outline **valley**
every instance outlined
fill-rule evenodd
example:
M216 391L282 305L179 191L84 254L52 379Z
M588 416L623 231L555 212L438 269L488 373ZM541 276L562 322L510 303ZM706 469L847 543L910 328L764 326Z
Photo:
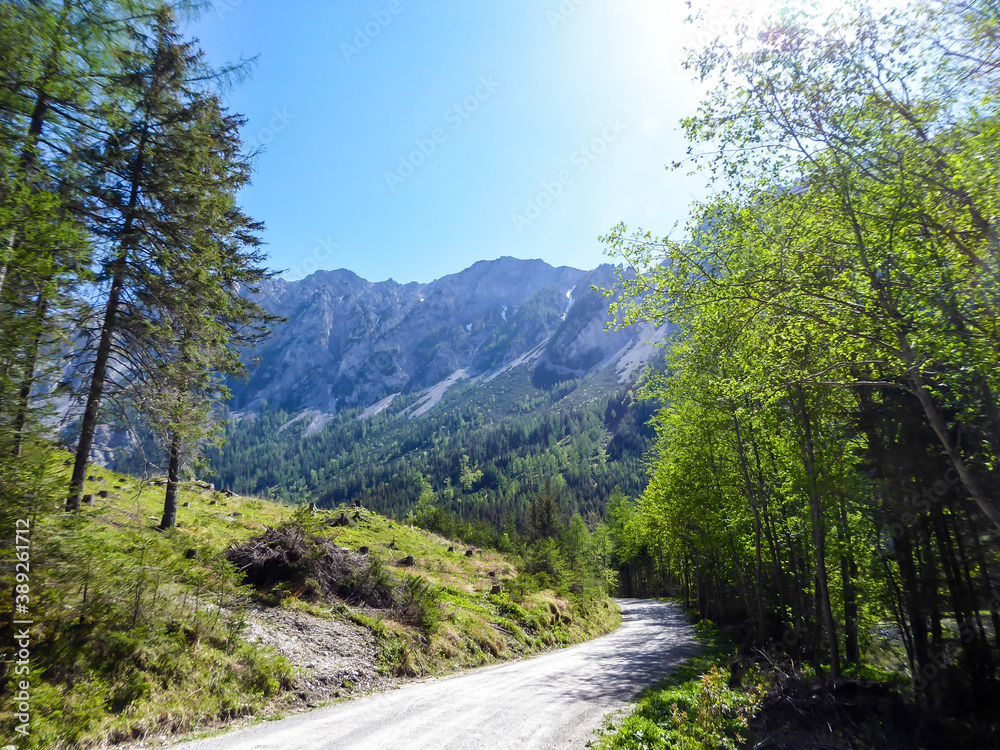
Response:
M183 741L195 748L374 746L431 747L597 747L601 750L941 750L1000 747L1000 11L996 0L591 2L505 3L128 0L0 2L0 736L1 750L141 750Z
M345 271L320 272L299 282L274 281L264 286L258 301L270 312L286 319L254 357L247 381L231 383L232 396L221 416L230 420L224 446L207 450L210 469L202 475L219 486L288 503L317 502L321 508L356 501L401 519L422 500L478 527L478 541L497 543L506 524L522 524L530 500L549 485L565 511L600 519L606 498L617 488L635 498L646 486L642 460L653 434L647 424L657 406L635 396L646 366L662 361L668 328L639 325L613 330L603 289L616 283L611 265L587 272L551 267L542 262L499 258L426 285L367 282ZM138 453L117 452L114 467L139 474L160 462L156 445L147 439Z

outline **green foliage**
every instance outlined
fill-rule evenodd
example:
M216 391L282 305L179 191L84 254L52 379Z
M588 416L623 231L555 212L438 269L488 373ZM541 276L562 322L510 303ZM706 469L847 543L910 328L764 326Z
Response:
M961 715L995 716L1000 686L988 665L1000 658L984 620L1000 621L996 592L1000 486L995 470L1000 434L998 387L1000 259L996 252L1000 138L996 110L1000 50L989 3L944 2L885 11L863 2L849 2L830 15L800 10L749 21L706 46L688 62L692 71L715 84L699 114L684 122L695 166L713 178L713 198L695 207L684 239L634 235L620 225L605 240L639 276L621 278L628 300L611 306L628 321L672 322L679 326L663 376L651 378L645 392L665 405L653 421L657 431L650 482L637 503L613 499L607 520L620 544L624 583L634 591L672 594L721 627L739 626L746 646L778 648L833 679L863 664L878 629L891 621L903 634L907 677L929 703ZM941 667L943 643L963 654L961 668ZM954 622L962 637L954 639L943 622Z
M119 485L118 500L110 499L77 515L58 512L66 477L66 453L49 450L29 502L11 511L12 518L31 518L31 614L33 622L31 652L32 748L84 747L102 737L114 742L143 736L151 732L186 730L215 719L258 711L275 695L291 685L292 670L287 661L271 652L234 642L247 596L221 552L233 530L229 527L216 539L196 531L160 533L146 521L149 509L158 506L156 491L125 478L97 470L103 481L87 485L90 491ZM15 677L8 661L0 665L3 693L11 692ZM183 491L184 500L205 502L203 493ZM2 617L11 622L13 601L7 598ZM3 578L9 584L14 568L5 559ZM23 470L36 454L33 449L18 464ZM193 560L184 554L193 544L200 552ZM2 637L12 639L12 630L8 625L0 627ZM12 719L2 717L4 731L10 734ZM201 524L211 520L204 510Z
M405 615L412 618L421 629L427 632L433 631L441 619L440 596L435 590L433 584L420 576L412 575L406 575L403 579L401 586L400 599Z
M699 678L686 681L677 686L654 691L641 699L631 715L622 720L611 735L603 738L600 747L610 750L651 750L660 748L682 750L739 750L749 738L748 723L760 705L764 689L734 690L728 686L729 672L718 666L713 666Z
M127 24L130 52L119 57L121 69L103 93L110 120L99 129L102 139L83 148L83 165L89 175L91 233L102 238L100 256L94 261L111 284L94 295L99 332L82 354L92 358L67 510L77 510L91 448L104 402L113 395L136 404L170 451L169 485L163 527L172 526L179 467L210 434L209 419L213 401L226 394L219 377L244 372L241 349L264 337L267 324L275 320L245 293L273 274L264 269L258 233L262 226L243 213L236 202L237 193L250 181L250 156L243 154L238 134L244 119L227 111L215 87L222 74L210 68L196 45L181 38L173 9L164 5L141 23ZM113 357L118 366L108 370Z
M241 374L244 365L236 347L254 343L270 320L245 292L268 275L259 249L259 225L240 211L236 196L249 180L249 160L239 141L242 118L225 110L219 85L245 72L245 65L215 71L177 29L202 2L96 2L6 3L0 11L0 331L0 572L5 589L15 580L15 563L29 563L12 550L16 530L30 523L32 650L33 747L83 746L102 734L111 743L139 737L161 724L183 729L211 717L260 709L288 668L267 654L234 653L233 638L241 618L235 572L209 540L196 559L184 556L184 534L152 532L147 523L151 490L119 477L133 501L102 502L75 518L52 513L66 495L65 455L51 445L53 402L86 401L69 506L77 510L83 490L111 492L89 480L91 437L112 411L156 427L173 458L168 499L177 500L180 468L211 432L209 405L225 392L218 374ZM13 596L5 598L0 635L11 641ZM3 692L10 690L11 663L0 663ZM161 525L173 526L177 502Z

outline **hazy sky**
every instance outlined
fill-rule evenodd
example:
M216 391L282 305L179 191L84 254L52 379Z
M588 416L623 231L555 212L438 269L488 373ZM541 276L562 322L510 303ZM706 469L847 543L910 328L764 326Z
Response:
M590 268L607 261L598 238L620 221L664 234L684 216L690 199L705 192L705 180L664 169L686 152L678 120L693 113L702 94L680 65L682 48L695 31L682 20L691 11L679 0L357 0L352 2L248 0L221 0L192 27L213 63L259 55L254 75L229 95L231 107L249 117L245 138L265 145L252 186L242 197L246 210L264 223L272 267L287 269L286 278L300 278L318 269L348 268L371 280L426 281L500 255L543 259L552 264Z

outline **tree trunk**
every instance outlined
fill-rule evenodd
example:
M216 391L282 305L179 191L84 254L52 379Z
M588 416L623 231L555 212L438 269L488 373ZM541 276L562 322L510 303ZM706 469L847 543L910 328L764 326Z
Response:
M115 335L125 272L125 257L119 257L105 309L101 335L80 432L66 506L66 511L78 511L82 500L83 488L94 437L99 421L99 414L107 376L107 369Z
M805 596L805 583L809 571L802 570L799 564L801 558L797 553L792 537L786 527L785 532L785 539L788 551L792 575L793 590L795 594L796 607L794 627L797 627L800 633L805 634L808 618Z
M977 563L981 572L981 582L984 600L988 605L993 626L994 640L1000 648L1000 613L995 596L987 562L979 536L975 530L975 525L972 518L967 517L967 521L972 531L973 542Z
M922 574L921 572L922 600L930 618L930 632L933 646L937 649L941 646L943 636L937 567L934 551L930 521L929 517L925 516L921 520L922 536L921 541L924 552Z
M915 669L919 674L930 663L929 652L927 646L927 627L920 605L919 589L914 562L912 539L909 528L903 528L902 532L896 540L894 546L895 555L902 579L902 589L907 618L909 621L915 661Z
M845 613L845 660L852 665L860 662L860 653L858 633L858 613L857 596L855 583L858 575L857 565L853 552L853 542L850 532L845 496L841 493L839 505L840 564Z
M68 0L64 0L61 15L55 31L53 45L46 61L43 75L36 87L37 94L20 159L21 172L26 175L33 169L37 156L36 143L43 130L45 120L49 111L50 97L48 91L50 80L58 70L65 34L64 29L72 3ZM1 294L9 272L9 265L13 258L13 252L16 241L16 232L12 229L4 239L3 255L0 259L0 292Z
M818 602L825 629L830 651L831 669L831 680L839 680L841 669L838 635L833 615L829 592L825 555L826 531L821 502L816 481L816 474L814 448L810 417L806 406L802 386L798 385L797 392L800 412L802 420L804 442L802 446L807 478L812 537L814 552Z
M931 510L931 518L943 568L947 583L953 611L959 630L959 634L963 641L970 637L975 631L972 621L972 616L968 606L968 599L964 590L964 582L960 568L960 563L956 554L949 529L943 513L940 507L936 506Z
M685 554L684 563L684 587L685 611L689 611L691 609L690 586L690 560L687 554Z
M733 416L734 432L739 463L745 486L748 503L754 519L754 540L755 556L754 579L754 598L756 621L754 632L755 640L759 641L762 637L764 628L764 618L762 598L762 525L760 511L753 484L744 447L738 418L734 409ZM750 605L748 600L746 609L750 610Z
M38 328L26 354L22 383L18 395L17 411L13 420L14 436L14 444L12 450L13 458L20 458L25 437L24 432L27 422L27 417L30 406L31 393L34 383L35 371L42 342L43 334L42 326L47 312L47 301L44 296L44 292L40 291L36 301L36 324Z
M964 574L966 596L969 610L973 614L976 626L982 643L987 643L987 637L981 615L979 602L976 593L976 586L971 571L962 532L959 523L959 518L954 508L950 506L950 517L952 521L955 543L961 565L960 571Z
M100 340L80 433L66 507L67 512L78 511L82 500L84 482L94 437L96 431L107 375L107 367L115 338L128 257L133 239L132 234L144 162L145 147L149 126L147 122L140 137L136 157L132 170L129 202L125 211L125 219L120 235L119 254L113 265L113 280L106 305Z
M1000 513L962 456L959 446L954 442L944 416L929 391L922 377L918 374L911 374L909 378L912 391L919 401L932 428L961 482L977 505L996 528L1000 530Z
M908 617L904 612L908 611L906 600L889 564L887 557L883 557L882 561L885 574L891 594L890 605L899 627L906 652L911 674L915 677L919 672L919 666L915 657L915 647L911 629L908 624Z
M177 494L181 457L181 444L180 437L176 432L172 437L169 454L169 461L163 517L159 529L164 530L176 526L177 506Z

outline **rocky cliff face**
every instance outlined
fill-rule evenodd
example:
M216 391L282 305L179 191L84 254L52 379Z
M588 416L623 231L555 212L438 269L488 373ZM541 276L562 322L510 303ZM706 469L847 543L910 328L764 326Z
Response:
M655 334L646 328L606 332L607 300L590 286L610 286L614 278L611 265L589 272L507 257L481 263L428 284L366 281L348 270L322 271L300 281L271 280L262 288L261 301L269 310L288 319L256 353L249 383L233 383L233 409L254 411L265 402L294 411L310 409L329 414L346 407L369 407L396 393L442 392L449 384L468 377L488 382L496 373L512 366L534 366L536 382L543 385L610 366Z

